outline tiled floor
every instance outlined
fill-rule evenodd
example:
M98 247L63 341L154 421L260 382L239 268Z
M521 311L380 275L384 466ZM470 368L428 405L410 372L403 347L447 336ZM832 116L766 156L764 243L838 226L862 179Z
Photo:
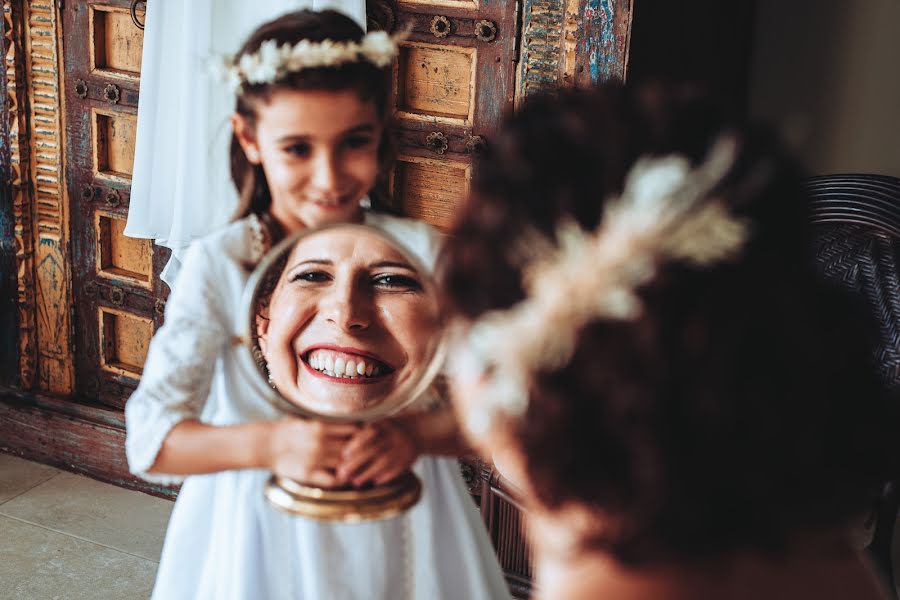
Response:
M165 500L114 486L0 453L0 600L122 600L147 598L152 588L167 523L173 504ZM900 520L897 520L895 539L894 563L900 568ZM900 585L896 591L900 599Z
M0 453L0 600L103 599L119 600L147 598L151 591L172 502L114 486Z

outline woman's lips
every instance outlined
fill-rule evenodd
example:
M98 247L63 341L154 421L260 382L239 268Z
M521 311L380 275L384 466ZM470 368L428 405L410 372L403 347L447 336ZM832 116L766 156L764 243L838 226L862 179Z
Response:
M390 376L390 374L386 374L368 377L338 377L334 375L330 375L315 369L305 361L302 361L305 369L316 377L326 380L333 383L357 385L373 384L381 382Z
M392 374L394 370L382 360L370 353L352 348L320 347L308 351L300 356L307 369L317 376L341 383L372 383L379 381Z

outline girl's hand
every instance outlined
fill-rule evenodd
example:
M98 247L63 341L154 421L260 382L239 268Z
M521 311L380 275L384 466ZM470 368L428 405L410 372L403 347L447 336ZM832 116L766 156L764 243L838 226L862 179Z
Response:
M269 453L268 464L273 473L301 482L321 487L338 487L346 482L337 476L336 469L342 462L342 453L348 441L356 434L360 432L359 426L351 424L328 424L312 420L296 418L287 418L273 423L269 440Z
M417 439L398 421L389 419L367 424L353 436L343 449L342 460L337 472L338 478L349 482L358 487L370 482L378 485L391 481L410 469L412 465L421 453L421 448Z

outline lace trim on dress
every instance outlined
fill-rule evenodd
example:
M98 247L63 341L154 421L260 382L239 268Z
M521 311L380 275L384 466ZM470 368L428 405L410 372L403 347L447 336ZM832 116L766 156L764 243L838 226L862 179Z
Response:
M258 264L268 250L268 237L265 232L264 227L260 219L255 213L251 213L247 218L247 222L251 232L250 261L253 265Z

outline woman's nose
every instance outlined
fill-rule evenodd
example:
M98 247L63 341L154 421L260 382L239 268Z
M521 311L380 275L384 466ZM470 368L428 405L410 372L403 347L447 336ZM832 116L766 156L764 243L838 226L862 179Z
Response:
M334 291L327 303L326 314L328 321L336 325L343 331L357 331L366 329L370 326L372 319L372 299L362 290L361 286L351 283L335 286Z

